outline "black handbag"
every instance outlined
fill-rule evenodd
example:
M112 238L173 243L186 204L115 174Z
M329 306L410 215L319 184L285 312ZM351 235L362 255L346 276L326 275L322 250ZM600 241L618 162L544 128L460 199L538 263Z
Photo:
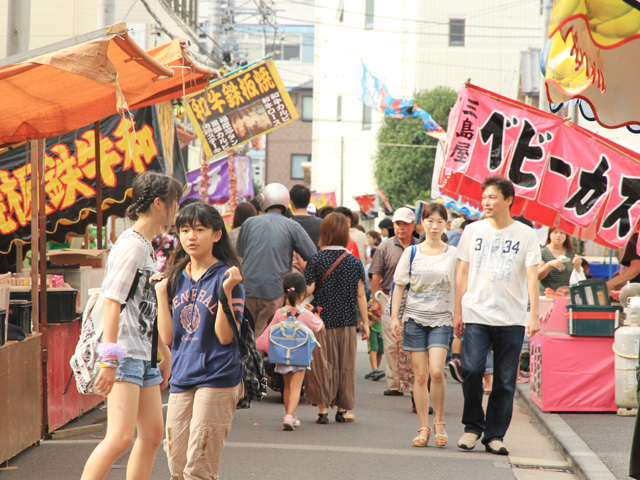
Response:
M249 409L253 400L259 401L267 395L267 380L262 358L256 346L254 335L254 321L249 311L245 308L243 315L244 320L241 324L240 332L238 332L237 326L231 311L226 294L221 284L219 292L219 300L232 328L240 353L243 367L244 397L237 403L236 407L240 409Z

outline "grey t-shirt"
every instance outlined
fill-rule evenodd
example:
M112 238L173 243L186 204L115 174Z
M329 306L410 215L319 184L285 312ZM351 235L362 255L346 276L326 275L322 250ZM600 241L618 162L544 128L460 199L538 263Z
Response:
M268 300L274 300L283 296L282 282L285 275L291 271L292 267L293 251L298 252L305 261L318 250L300 224L283 216L278 210L272 210L264 214L248 218L243 224L236 244L236 248L243 261L244 276L243 281L246 297L260 298Z
M151 245L138 233L129 228L122 233L108 255L105 277L102 286L104 297L126 305L121 314L118 335L118 344L127 349L126 357L145 360L151 360L151 342L154 322L157 315L157 303L154 290L149 287L149 279L156 270L156 266ZM127 299L137 272L140 272L135 292L128 302Z

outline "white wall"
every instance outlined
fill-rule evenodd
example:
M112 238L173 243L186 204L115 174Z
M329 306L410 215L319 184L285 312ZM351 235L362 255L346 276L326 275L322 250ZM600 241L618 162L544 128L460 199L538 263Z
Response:
M519 83L520 51L542 44L542 19L537 1L515 3L505 0L451 0L444 2L409 0L398 2L376 0L374 10L374 30L364 30L366 0L345 0L344 23L337 22L338 2L317 0L315 12L316 20L314 86L314 112L312 188L321 191L336 190L338 202L355 208L354 195L374 193L373 164L377 133L382 116L373 111L371 130L362 130L361 76L363 60L372 74L385 82L392 97L410 99L415 91L447 85L457 91L469 77L475 84L513 98L517 96ZM464 18L466 22L465 47L449 47L449 18ZM340 141L344 136L344 200L340 199ZM337 95L343 96L343 122L336 122Z

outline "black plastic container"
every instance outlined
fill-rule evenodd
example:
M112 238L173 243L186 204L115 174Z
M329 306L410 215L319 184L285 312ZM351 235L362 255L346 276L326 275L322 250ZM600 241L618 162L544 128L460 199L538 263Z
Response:
M9 305L9 323L17 326L23 329L26 335L30 334L32 331L31 325L32 307L32 302L24 300L10 300Z
M47 290L47 323L64 323L73 321L77 319L76 308L76 299L78 292L77 290ZM11 300L31 300L31 292L11 292Z
M0 346L4 345L6 342L6 334L7 328L6 324L7 320L6 310L0 310Z

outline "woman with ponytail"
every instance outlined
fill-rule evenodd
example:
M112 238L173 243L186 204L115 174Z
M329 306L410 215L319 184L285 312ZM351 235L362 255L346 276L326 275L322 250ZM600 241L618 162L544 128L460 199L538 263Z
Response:
M160 390L166 387L170 373L171 354L165 344L158 342L163 359L157 368L151 367L153 325L156 318L156 300L149 282L156 269L151 240L163 226L172 224L183 188L177 180L157 172L146 172L136 177L132 191L132 203L127 210L127 216L136 223L121 234L109 254L102 287L104 299L104 325L102 341L98 348L101 369L93 387L107 397L107 426L106 435L87 460L82 476L83 480L104 479L119 456L130 447L137 429L136 439L127 464L127 478L149 479L157 451L163 435L163 416Z
M212 206L199 201L180 209L175 222L184 255L174 265L165 279L156 286L158 301L158 323L160 338L171 347L172 355L170 390L167 414L165 446L171 477L177 479L218 478L221 454L233 420L237 403L243 396L243 373L240 353L230 322L235 322L239 331L242 320L245 300L240 260L231 244L221 214ZM233 318L227 318L219 298L221 287L229 301Z
M301 305L306 296L306 280L300 273L289 273L284 277L283 286L286 304L283 308L277 310L272 321L256 342L257 348L268 353L269 343L269 333L272 327L290 317L294 317L303 324L316 333L325 327L322 320ZM286 414L283 420L283 429L291 431L300 426L300 422L297 417L296 411L300 398L300 394L306 371L312 369L310 367L276 364L275 372L283 375L284 383L283 399Z

